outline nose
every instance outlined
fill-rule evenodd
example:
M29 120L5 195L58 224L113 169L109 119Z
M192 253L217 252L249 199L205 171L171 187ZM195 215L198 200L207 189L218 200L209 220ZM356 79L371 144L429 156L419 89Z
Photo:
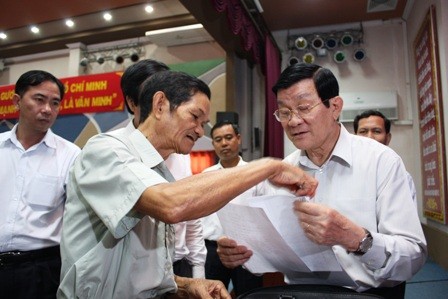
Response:
M366 135L366 137L373 139L374 139L373 134L371 131L368 131Z
M45 103L42 105L42 109L43 113L49 114L50 112L51 114L52 107L51 109L50 103Z
M303 118L298 114L299 113L291 110L292 113L291 114L290 121L289 119L288 124L302 123L303 122Z
M205 133L205 132L204 128L200 125L196 126L195 132L198 136L199 138L203 136Z

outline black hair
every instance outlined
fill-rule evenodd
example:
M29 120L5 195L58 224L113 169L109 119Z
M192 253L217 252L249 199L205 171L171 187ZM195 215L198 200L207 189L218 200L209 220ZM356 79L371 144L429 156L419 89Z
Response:
M141 115L140 123L144 122L151 112L152 110L153 97L156 92L161 91L165 94L170 104L170 110L173 111L181 104L190 100L192 96L199 92L204 93L210 100L211 96L211 92L207 84L201 80L188 74L181 72L167 70L156 73L143 82L140 88L139 98Z
M139 106L139 102L138 98L140 85L149 77L155 73L161 71L169 70L169 67L165 64L161 62L154 60L150 59L146 59L138 62L128 67L122 76L121 81L121 87L125 101L125 104L129 113L134 114L125 98L129 97L135 106Z
M65 94L65 88L62 82L53 75L48 72L41 70L32 70L27 72L26 72L20 76L15 85L15 93L21 97L27 92L30 87L33 87L41 84L41 83L49 81L55 83L58 87L60 95L60 99L62 100Z
M367 118L371 116L376 116L381 117L384 121L385 128L386 134L389 134L390 133L391 125L391 121L385 116L380 112L376 110L367 110L356 116L353 123L354 127L354 131L356 135L358 128L360 119Z
M316 88L318 95L323 102L339 95L339 86L336 78L330 70L315 64L301 63L296 63L286 68L281 74L276 84L273 86L272 90L276 95L279 90L286 89L303 80L312 78ZM325 107L329 107L329 102L324 102Z
M239 128L238 124L236 124L228 120L223 120L225 121L220 121L215 124L212 128L210 134L210 135L213 139L213 132L217 129L222 127L226 125L231 125L235 133L235 135L239 135Z

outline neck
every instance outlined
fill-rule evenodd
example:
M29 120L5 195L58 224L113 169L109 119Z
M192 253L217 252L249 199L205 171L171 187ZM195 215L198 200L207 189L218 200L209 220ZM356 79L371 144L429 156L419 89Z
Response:
M328 134L327 136L329 136L322 145L316 148L308 150L305 151L308 157L315 165L320 167L321 166L329 159L339 138L341 129L338 125L337 129Z
M40 142L45 136L46 132L44 133L33 131L25 130L19 123L17 127L16 134L17 140L21 143L25 150Z
M241 157L237 156L233 159L229 160L221 160L220 163L221 164L223 168L228 168L237 166L240 160L240 158Z

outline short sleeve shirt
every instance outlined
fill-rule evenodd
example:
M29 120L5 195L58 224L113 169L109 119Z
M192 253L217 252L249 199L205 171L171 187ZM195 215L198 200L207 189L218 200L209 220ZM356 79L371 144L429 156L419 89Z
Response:
M61 243L62 266L61 275L61 282L58 292L60 298L72 297L89 298L154 298L168 292L177 290L172 269L172 258L174 251L174 232L172 226L150 217L139 214L133 208L145 189L154 185L167 182L154 168L164 160L139 130L132 130L129 126L109 133L98 135L90 139L75 162L69 178L66 209L64 214L63 231Z

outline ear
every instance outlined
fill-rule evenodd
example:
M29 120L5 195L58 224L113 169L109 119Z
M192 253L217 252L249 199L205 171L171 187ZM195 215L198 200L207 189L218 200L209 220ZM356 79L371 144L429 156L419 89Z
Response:
M386 136L386 141L385 145L389 145L389 144L391 140L392 134L390 133L389 132Z
M332 109L332 112L334 120L336 121L338 120L343 107L343 99L339 96L337 96L330 100L329 101L330 105L330 109Z
M19 105L21 97L17 94L14 94L12 99L13 103L17 110L20 110L20 106Z
M133 113L135 113L136 106L132 99L130 97L126 96L126 101L128 105L128 106Z
M236 136L238 140L238 144L241 145L241 134L239 134Z
M167 105L168 103L168 107L169 109L169 104L167 99L162 91L158 91L154 94L153 98L152 107L152 115L153 113L157 119L158 117L158 119L162 116Z

